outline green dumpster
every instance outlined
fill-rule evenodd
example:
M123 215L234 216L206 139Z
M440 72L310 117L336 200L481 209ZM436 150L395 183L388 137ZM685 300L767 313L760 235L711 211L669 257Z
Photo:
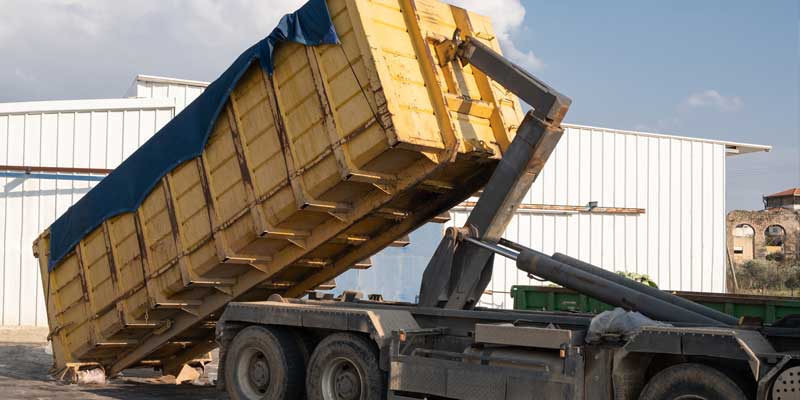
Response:
M771 324L782 318L793 314L800 315L800 299L788 297L690 292L670 292L676 295L739 318L744 316L761 318L765 324ZM555 287L514 285L511 289L511 295L514 301L514 310L559 311L590 313L595 314L615 308L594 298L567 289Z

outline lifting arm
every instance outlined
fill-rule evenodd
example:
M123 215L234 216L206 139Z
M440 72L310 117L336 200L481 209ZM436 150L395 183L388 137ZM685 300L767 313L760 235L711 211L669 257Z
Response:
M459 39L460 31L455 32L453 39L437 43L437 53L440 63L459 61L463 64L469 64L503 86L533 107L526 115L515 136L493 173L479 200L470 214L464 228L468 236L490 243L497 243L520 203L552 152L563 132L560 125L571 103L570 99L562 95L476 39L468 36L464 41ZM424 306L457 309L470 309L474 307L487 285L491 276L493 260L493 252L469 242L459 242L456 231L452 230L447 233L424 271L418 304Z

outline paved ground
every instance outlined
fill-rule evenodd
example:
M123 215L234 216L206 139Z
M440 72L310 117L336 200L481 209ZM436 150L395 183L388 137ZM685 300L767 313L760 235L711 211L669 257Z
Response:
M174 378L160 376L152 371L136 370L127 372L120 377L101 385L66 385L53 380L46 374L53 362L47 346L43 341L44 335L38 330L0 329L0 399L18 400L51 399L61 400L74 399L108 400L159 399L191 400L228 399L225 395L212 386L197 386L189 384L175 385ZM215 376L215 366L211 365L207 369L211 376Z

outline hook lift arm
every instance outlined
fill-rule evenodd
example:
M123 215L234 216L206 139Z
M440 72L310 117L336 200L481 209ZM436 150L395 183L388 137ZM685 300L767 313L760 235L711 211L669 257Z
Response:
M460 34L457 30L453 38L437 43L437 50L440 63L452 62L457 59L463 64L470 64L518 96L533 107L526 115L513 140L492 175L463 228L449 228L423 274L419 303L423 306L457 309L471 309L477 304L491 277L494 253L513 259L520 270L594 297L613 305L639 311L652 318L713 326L718 325L736 326L739 320L723 313L647 286L562 254L548 256L502 238L502 234L520 203L544 165L563 132L560 124L570 105L570 100L474 38L459 39Z
M440 65L458 61L463 65L469 64L519 97L533 108L525 116L514 138L497 166L463 228L459 230L448 230L430 261L423 275L419 299L419 305L455 309L470 309L474 307L488 284L492 272L493 252L469 242L459 240L458 235L465 235L494 245L498 242L520 203L552 152L563 132L560 125L571 103L570 99L552 88L473 37L468 36L462 40L460 31L456 30L452 39L444 40L435 45Z

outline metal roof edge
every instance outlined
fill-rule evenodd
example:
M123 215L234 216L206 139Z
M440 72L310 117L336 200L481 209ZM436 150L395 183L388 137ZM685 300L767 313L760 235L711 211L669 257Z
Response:
M134 78L134 83L140 81L144 82L165 83L181 84L185 85L203 87L207 87L211 82L200 81L159 76L151 75L139 74Z
M93 111L135 110L148 109L175 109L175 98L121 98L119 99L102 99L68 100L35 101L25 102L0 103L0 115L9 115L26 114Z
M736 142L712 139L656 133L609 128L577 124L565 123L561 125L566 128L587 129L614 132L624 134L661 138L684 140L725 145L729 155L743 154L762 151L767 152L771 151L772 146Z

